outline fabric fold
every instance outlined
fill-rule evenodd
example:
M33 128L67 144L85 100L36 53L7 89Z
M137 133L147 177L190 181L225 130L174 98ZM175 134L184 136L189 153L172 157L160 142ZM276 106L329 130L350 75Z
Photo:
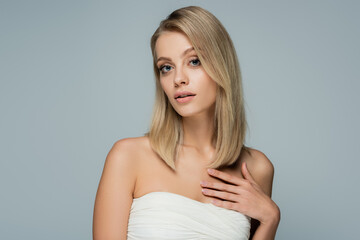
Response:
M141 197L133 199L129 217L127 239L130 240L146 240L155 239L153 240L198 239L241 240L248 240L250 233L250 222L251 218L236 211L216 206L210 203L203 203L178 194L167 192L151 192Z

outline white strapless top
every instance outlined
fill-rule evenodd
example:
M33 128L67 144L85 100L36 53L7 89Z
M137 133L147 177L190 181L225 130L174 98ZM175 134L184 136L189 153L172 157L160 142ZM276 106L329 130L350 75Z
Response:
M131 207L128 225L127 240L175 240L205 239L238 240L248 240L250 233L250 222L251 218L236 211L216 206L210 203L204 203L178 194L167 192L151 192L138 198L134 198Z

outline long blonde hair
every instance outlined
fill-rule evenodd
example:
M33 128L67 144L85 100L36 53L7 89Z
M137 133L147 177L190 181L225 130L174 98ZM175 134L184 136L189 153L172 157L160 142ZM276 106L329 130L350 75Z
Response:
M156 94L151 123L149 132L145 133L149 138L152 149L163 159L168 166L175 170L175 162L178 157L179 148L183 141L183 131L181 121L181 116L174 110L160 84L160 74L156 64L156 58L155 45L158 38L164 31L177 31L185 34L189 39L195 50L204 69L207 73L217 84L217 93L214 120L214 132L212 138L212 144L215 149L215 153L211 162L208 168L218 168L229 166L235 163L239 157L242 150L249 150L244 144L247 125L245 114L242 84L240 69L235 49L229 35L226 30L217 18L207 10L197 6L189 6L175 10L165 19L161 21L159 26L151 37L151 46L156 85Z

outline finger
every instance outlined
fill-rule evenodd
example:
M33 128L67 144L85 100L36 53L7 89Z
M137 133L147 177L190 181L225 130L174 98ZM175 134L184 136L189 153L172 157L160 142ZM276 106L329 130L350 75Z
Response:
M242 173L245 179L246 179L253 183L256 183L252 176L248 170L246 163L245 162L242 164L241 171L242 169Z
M217 199L212 199L211 202L216 206L224 208L231 210L235 210L239 212L238 207L238 205L236 203L228 201L224 201Z
M230 192L238 194L240 193L239 189L240 190L239 186L232 185L219 182L213 182L205 181L201 181L200 184L202 187L211 188L216 190L220 190L228 192Z
M202 189L203 194L208 195L206 196L216 197L225 200L230 201L237 202L239 195L233 193L221 191L219 191L211 189L203 188L205 189Z
M239 178L226 173L215 169L208 169L208 172L211 176L216 177L225 181L231 183L235 185L240 185L242 179Z

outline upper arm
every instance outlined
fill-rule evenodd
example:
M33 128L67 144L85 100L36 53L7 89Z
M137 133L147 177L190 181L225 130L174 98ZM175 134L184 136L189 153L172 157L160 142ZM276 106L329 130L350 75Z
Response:
M123 139L114 143L106 158L102 174L97 191L95 202L93 220L93 239L95 240L126 239L128 220L131 206L133 199L133 195L136 179L136 163L134 158L132 157L131 144L128 139Z
M255 181L270 198L272 194L272 186L274 174L274 169L273 165L266 155L260 151L251 148L251 157L247 163L248 169L251 175ZM252 239L255 233L260 224L259 220L251 219L251 223L250 238L248 239Z
M272 188L274 173L274 167L270 160L269 160L265 154L260 151L254 149L253 148L251 152L252 156L252 160L248 163L250 173L256 182L269 197L271 197L272 193Z

